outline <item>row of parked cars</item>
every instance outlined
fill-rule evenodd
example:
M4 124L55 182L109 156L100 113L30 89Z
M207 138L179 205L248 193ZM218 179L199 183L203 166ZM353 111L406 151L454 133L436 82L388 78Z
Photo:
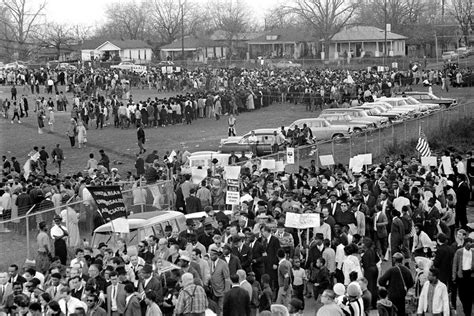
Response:
M313 138L309 141L314 142L333 140L338 141L351 135L355 135L378 128L382 128L394 123L428 114L444 107L448 107L456 104L456 99L440 98L430 93L424 92L405 92L406 95L387 98L387 97L378 98L373 102L368 102L357 106L346 108L336 108L324 109L318 117L314 118L305 118L297 120L285 128L285 131L294 130L296 126L301 129L305 123L311 129ZM283 136L280 128L267 128L254 130L257 140L257 156L261 156L271 154L275 131ZM249 139L251 132L238 137L230 137L222 140L219 148L221 153L229 153L233 152L237 153L250 151L250 144ZM280 149L284 149L287 143L280 143Z

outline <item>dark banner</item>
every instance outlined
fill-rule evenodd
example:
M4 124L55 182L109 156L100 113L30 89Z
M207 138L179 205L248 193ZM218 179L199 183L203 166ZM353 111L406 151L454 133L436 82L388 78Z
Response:
M126 217L127 214L120 186L116 185L109 186L91 186L87 188L91 194L97 205L99 211L106 222L120 217Z

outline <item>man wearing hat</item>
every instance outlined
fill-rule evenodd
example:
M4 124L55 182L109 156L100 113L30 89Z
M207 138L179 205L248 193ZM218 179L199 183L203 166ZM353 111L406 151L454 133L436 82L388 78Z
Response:
M380 278L378 282L380 286L387 288L388 292L388 297L393 303L397 308L397 316L405 316L405 297L408 290L414 285L414 281L411 272L408 268L403 265L404 256L399 252L395 252L392 259L393 260L394 266L387 270Z
M238 270L242 268L241 263L238 257L232 254L232 249L230 245L231 244L224 244L223 249L223 258L228 265L229 269L230 275L235 274Z
M233 236L232 243L233 241L232 254L234 255L238 258L241 264L243 270L247 273L251 271L251 264L250 249L248 245L244 243L244 237L238 236L234 237Z
M193 219L188 218L187 220L186 218L186 230L182 231L179 233L178 237L181 242L180 241L180 246L185 246L185 245L187 242L187 236L190 234L195 234L195 229L196 225Z
M181 268L181 270L185 273L190 273L193 275L195 284L197 284L203 286L199 264L191 260L191 257L187 251L184 251L180 253L178 264Z
M222 252L215 248L210 250L210 268L210 284L212 291L214 301L216 301L218 306L218 315L222 315L224 296L225 293L229 290L231 285L229 269L227 264L224 260L220 258Z

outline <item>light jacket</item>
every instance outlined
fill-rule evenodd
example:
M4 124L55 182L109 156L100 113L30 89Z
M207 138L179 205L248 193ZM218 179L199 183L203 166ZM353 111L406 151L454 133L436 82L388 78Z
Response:
M428 304L432 304L432 314L440 314L444 316L450 316L450 311L449 298L447 288L445 284L440 281L438 281L435 287L433 295L433 301L428 303L428 294L430 282L426 281L423 286L419 299L417 313L422 314L428 310Z

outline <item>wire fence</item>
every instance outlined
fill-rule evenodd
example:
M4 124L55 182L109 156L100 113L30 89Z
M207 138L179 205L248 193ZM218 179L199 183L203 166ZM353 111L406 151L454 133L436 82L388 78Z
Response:
M3 216L4 220L0 221L0 230L6 230L16 234L20 240L24 240L27 250L27 257L30 258L31 247L30 244L32 240L31 233L36 234L39 222L45 221L50 226L52 225L54 216L60 215L70 234L70 238L68 238L68 246L73 249L83 244L84 240L88 240L95 229L104 222L93 200L84 200L78 196L74 196L64 203L55 206L51 200L46 199L37 204L18 207L13 208L8 214L4 213ZM141 182L120 182L124 203L128 212L133 213L147 212L161 210L174 209L175 198L173 182L169 180L141 186Z
M286 164L287 157L286 152L280 152L261 157L259 159L272 159L285 162L287 172L298 172L300 167L308 167L313 159L317 166L321 167L319 156L326 155L332 155L336 164L348 165L350 158L360 154L366 154L371 153L373 158L374 163L383 159L390 152L397 149L403 144L418 138L420 129L426 134L429 142L431 135L449 125L449 123L465 117L472 117L474 114L474 102L464 103L427 114L420 117L410 119L384 127L369 130L356 134L352 134L348 137L340 140L335 139L297 147L294 154L295 164Z

